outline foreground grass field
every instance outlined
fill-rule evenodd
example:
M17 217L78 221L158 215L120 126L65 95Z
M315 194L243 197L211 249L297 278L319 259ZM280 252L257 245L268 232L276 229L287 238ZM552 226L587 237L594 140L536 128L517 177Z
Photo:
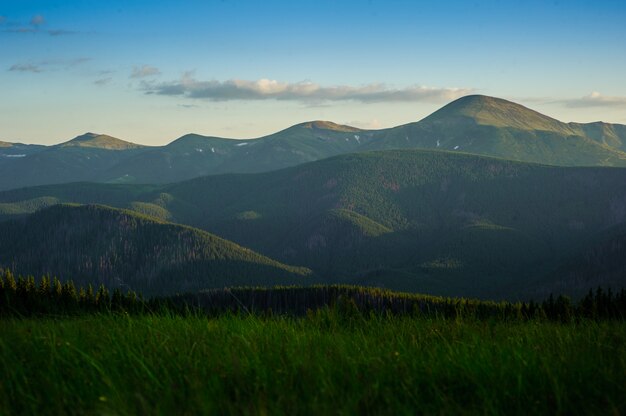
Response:
M0 319L0 414L446 414L626 414L626 323L584 321L566 324L534 320L523 322L485 321L404 317L347 317L323 310L303 318L222 316L218 318L144 315L106 314L60 318Z

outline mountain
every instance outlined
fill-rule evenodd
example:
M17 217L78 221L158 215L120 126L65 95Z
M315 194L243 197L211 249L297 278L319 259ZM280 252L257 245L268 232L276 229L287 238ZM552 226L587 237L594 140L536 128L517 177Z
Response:
M40 145L32 145L20 143L12 143L8 142L0 141L0 165L6 161L22 158L42 150L46 148L46 146Z
M283 263L303 265L313 270L324 282L363 284L443 295L470 296L511 299L526 296L524 289L542 290L553 285L556 273L597 234L626 222L626 169L595 167L556 167L443 151L397 150L342 155L277 171L253 174L214 175L168 185L140 185L73 184L30 188L0 193L0 219L15 218L44 206L61 202L102 203L193 226L221 236Z
M626 152L626 125L613 124L600 122L594 122L592 123L583 124L577 123L568 123L571 127L582 133L586 136L594 140L603 145Z
M274 134L254 139L239 140L188 134L164 146L144 147L107 136L88 133L70 141L35 152L21 152L18 156L0 157L0 190L13 189L18 187L78 181L90 181L108 183L171 183L211 174L267 172L343 154L376 150L413 149L446 150L556 166L626 166L626 126L599 122L586 124L564 123L512 102L487 96L471 95L454 101L420 121L388 129L376 130L363 130L326 121L312 121L296 125Z
M79 181L100 181L103 173L123 160L148 149L147 147L123 141L109 136L89 133L57 145L38 148L32 152L21 151L17 156L4 157L4 162L0 164L0 189L10 189L34 185L64 183Z
M56 146L63 148L70 147L76 147L91 148L111 150L118 150L137 149L145 147L137 144L128 142L106 135L91 133L87 133L83 135L78 136L71 140Z
M197 229L168 223L132 212L103 206L56 205L21 219L0 224L0 265L14 268L22 273L60 275L77 283L129 288L148 294L168 294L234 285L302 284L307 282L310 270L284 265L231 242Z
M315 121L300 124L274 134L256 139L238 140L188 134L163 147L157 147L121 162L107 172L103 180L109 182L162 183L179 181L205 175L236 172L245 173L269 171L341 154L359 151L361 145L373 137L366 135L362 137L361 130L355 128L322 121Z
M367 146L367 149L378 150L396 148L418 148L456 151L522 161L562 166L626 166L626 156L624 145L626 141L626 126L597 123L586 124L564 123L512 102L496 98L476 95L461 98L447 105L419 122L393 128L385 131Z

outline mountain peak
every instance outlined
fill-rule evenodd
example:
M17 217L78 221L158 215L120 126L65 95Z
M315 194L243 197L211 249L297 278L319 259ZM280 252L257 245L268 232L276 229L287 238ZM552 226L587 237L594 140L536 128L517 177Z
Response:
M351 126L337 124L333 122L320 120L313 120L315 121L306 122L299 125L299 126L310 129L325 130L329 130L341 132L357 132L362 130Z
M516 103L504 99L481 95L468 95L455 100L429 116L425 120L441 122L447 120L462 118L473 119L478 125L487 125L502 128L512 128L520 130L534 130L551 131L566 134L576 134L573 130L566 124Z
M64 143L59 144L60 147L82 147L97 148L111 150L123 150L140 148L144 146L118 139L111 136L88 132Z
M233 143L237 143L237 139L221 138L220 137L208 136L192 133L188 133L178 138L166 145L166 147L171 148L192 148L198 146L215 145L219 143L226 143L230 144Z

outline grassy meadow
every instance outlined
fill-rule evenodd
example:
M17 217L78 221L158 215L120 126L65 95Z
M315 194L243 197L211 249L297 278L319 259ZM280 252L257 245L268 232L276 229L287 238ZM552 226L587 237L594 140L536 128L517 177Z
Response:
M373 315L367 316L339 314L327 308L299 317L225 314L214 318L198 315L102 313L60 317L0 319L0 414L333 414L623 414L626 410L626 322L579 320L564 324L538 319L515 322L498 319L485 320Z

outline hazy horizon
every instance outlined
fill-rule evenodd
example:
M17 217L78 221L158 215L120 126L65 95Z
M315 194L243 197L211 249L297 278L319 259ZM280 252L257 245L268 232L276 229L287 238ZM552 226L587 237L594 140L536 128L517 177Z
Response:
M324 120L319 119L303 120L290 125L284 126L276 130L260 135L245 137L219 136L206 132L202 133L189 131L178 136L167 139L162 143L143 143L132 138L115 136L103 131L92 131L78 132L61 139L57 142L51 143L27 142L16 141L12 143L47 145L52 145L61 144L75 139L88 134L101 135L109 136L129 142L147 146L156 146L168 144L188 134L195 134L207 137L215 137L224 139L243 140L260 139L267 136L290 128L298 125L316 121L332 122L337 124L360 128L364 130L369 130L373 131L396 127L409 123L418 122L450 103L445 103L418 119L409 121L397 125L372 127L360 127L346 123L338 123L333 120L328 119ZM580 122L575 120L558 120L567 123L575 123ZM451 102L455 101L461 98L481 94L470 94L450 101ZM531 110L535 111L532 107L526 107ZM550 117L550 114L543 114Z

